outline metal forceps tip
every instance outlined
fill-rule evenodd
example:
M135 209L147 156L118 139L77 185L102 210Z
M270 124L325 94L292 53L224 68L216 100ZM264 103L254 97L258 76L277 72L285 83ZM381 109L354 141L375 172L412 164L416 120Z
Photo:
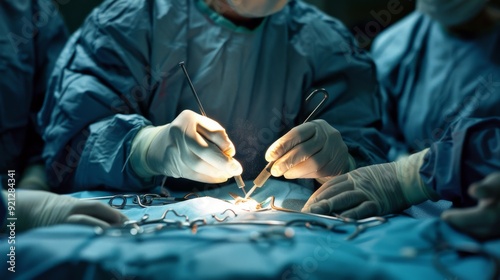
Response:
M180 61L179 65L182 69L184 73L189 85L198 105L200 111L203 116L207 117L207 115L202 105L198 95L191 80L189 75L185 66L185 61ZM241 176L242 175L238 175L233 177L235 180L237 185L243 192L246 196L245 185L245 184Z
M245 199L248 199L253 193L256 189L262 187L266 181L270 178L271 174L270 171L275 161L270 161L259 174L253 182L254 186L245 194ZM328 99L329 95L325 88L319 88L312 91L305 99L306 103L310 101L316 95L321 93L323 94L323 98L313 110L302 123L303 124L310 120L317 112L323 105L326 100Z

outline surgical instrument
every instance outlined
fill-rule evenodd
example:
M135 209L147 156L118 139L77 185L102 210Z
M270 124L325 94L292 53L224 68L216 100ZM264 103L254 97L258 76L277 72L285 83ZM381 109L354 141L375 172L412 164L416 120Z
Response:
M339 231L339 227L346 226L350 225L355 227L354 232L347 237L346 240L351 240L355 238L360 234L369 228L378 226L387 223L387 218L385 217L376 216L358 220L350 218L343 217L337 214L333 216L324 215L312 213L306 213L289 209L283 208L275 205L275 197L271 196L263 202L262 201L261 206L269 200L269 207L260 209L255 211L263 211L271 209L277 211L293 213L300 214L307 216L314 217L342 222L342 224L336 225L327 229Z
M270 178L271 174L271 169L275 161L270 161L265 167L259 174L253 182L254 184L250 191L245 195L245 199L248 199L253 192L258 188L262 187L266 181ZM320 102L303 122L304 123L306 123L317 111L323 104L326 100L328 97L328 92L323 88L319 88L321 89L316 89L311 92L307 97L306 100L305 98L306 103L314 96L318 93L323 93L323 98Z
M204 218L198 218L191 220L187 215L181 214L172 209L166 209L158 219L151 218L149 214L144 214L141 219L126 221L120 226L115 226L107 228L96 228L95 232L97 235L120 236L127 234L132 235L138 235L154 233L164 230L176 230L189 229L195 235L200 228L221 227L256 226L267 226L270 233L280 228L289 233L286 229L293 227L304 227L310 229L322 229L331 232L345 234L349 232L344 227L354 227L354 231L347 236L345 240L352 240L367 229L381 225L387 222L387 219L383 217L375 217L359 220L345 218L337 216L332 217L328 216L305 213L278 207L274 203L274 196L265 200L269 203L268 207L256 212L261 212L267 210L275 210L279 212L287 212L296 214L299 216L286 216L284 220L278 219L255 219L255 216L249 217L240 217L236 211L230 208L225 210L219 214L212 214L213 222L209 222ZM167 219L167 214L171 212L175 216L174 219ZM294 234L290 234L287 238L291 238ZM264 218L267 216L260 216Z
M276 206L274 203L275 199L273 195L266 200L269 200L269 207L274 210L279 211L300 214L307 216L314 217L342 222L342 224L338 224L333 227L327 228L330 230L339 230L339 227L346 226L354 226L355 230L345 240L352 240L362 233L366 230L370 228L375 227L387 223L387 218L377 216L363 219L359 220L343 217L339 215L330 216L312 213L305 213ZM263 208L260 210L256 210L259 211L270 209L268 208Z
M449 258L454 255L460 258L470 257L487 259L491 263L492 269L490 276L482 279L500 279L500 259L491 252L483 248L483 243L476 241L470 241L460 242L452 241L446 238L443 233L443 227L447 227L442 221L436 220L433 225L428 228L433 230L428 232L427 232L421 237L431 245L429 247L420 248L411 246L402 248L401 255L407 258L413 258L430 252L433 256L433 265L437 271L441 273L445 279L462 279L460 275L456 275L454 271L448 267L450 265ZM443 260L448 260L447 263ZM483 272L485 276L487 274Z
M234 200L234 205L238 205L243 208L240 209L244 210L253 211L261 209L261 203L257 202L257 201L251 198L245 199L247 198L241 197L231 192L229 192L229 194Z
M80 200L102 200L109 199L108 204L112 207L116 209L124 209L127 204L129 198L133 198L132 203L138 205L143 208L158 205L163 205L170 204L187 200L193 197L200 197L194 193L189 193L182 197L175 197L167 195L153 194L121 194L105 196L84 198L80 198Z
M260 212L271 210L282 212L286 212L308 217L307 219L295 220L296 221L308 221L310 226L319 226L332 231L342 232L341 227L348 226L354 226L355 230L345 240L351 240L355 238L360 234L369 228L381 225L387 222L387 219L393 215L389 215L384 217L376 216L358 220L341 216L337 214L331 215L333 216L311 213L306 213L285 208L280 207L275 205L275 196L270 196L262 202L257 204L257 207L251 211ZM342 223L331 226L329 226L324 223L311 219L313 218L318 218L338 222ZM235 203L248 200L254 201L256 200L242 198L230 193L231 197L235 198ZM291 224L285 224L285 226L291 226Z
M207 116L205 111L197 94L193 84L186 69L184 60L183 62L182 60L179 64L179 65L182 69L184 73L189 85L198 105L199 108L202 115L206 117ZM234 178L237 185L243 192L246 196L245 185L245 184L241 176L242 175L238 175L233 177Z
M223 222L229 218L230 216L227 215L223 218L219 218L216 214L212 214L212 216L215 220L219 222ZM221 215L223 215L228 212L233 213L234 217L236 217L238 216L236 212L233 210L229 208L227 209L220 214Z

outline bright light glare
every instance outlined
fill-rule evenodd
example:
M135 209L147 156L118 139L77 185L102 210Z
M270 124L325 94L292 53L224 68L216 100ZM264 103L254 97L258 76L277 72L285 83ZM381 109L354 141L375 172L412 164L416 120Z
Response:
M239 198L234 200L234 205L238 206L239 207L243 210L251 211L255 211L258 210L262 208L261 204L259 203L255 200L251 198L246 199L244 198Z

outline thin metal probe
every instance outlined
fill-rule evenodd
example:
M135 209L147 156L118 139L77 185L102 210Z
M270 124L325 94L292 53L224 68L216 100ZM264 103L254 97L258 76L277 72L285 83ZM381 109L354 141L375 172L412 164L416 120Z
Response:
M195 98L201 113L203 116L207 117L206 113L203 107L199 98L185 66L185 62L181 61L179 64L183 71L190 87ZM246 197L247 194L245 188L245 184L241 176L242 175L238 175L233 177L234 178L237 185L243 192Z
M179 64L179 65L182 69L185 75L189 85L195 98L198 105L200 111L202 115L206 117L207 116L205 111L198 96L196 91L185 66L185 62L183 61L182 60Z
M275 162L276 161L270 161L265 167L259 174L253 182L254 184L250 191L245 194L245 199L248 199L253 192L258 188L262 187L266 181L270 178L271 174L271 169ZM303 122L302 124L306 123L312 117L328 98L328 92L323 88L313 90L306 98L305 101L307 102L314 96L318 93L323 93L323 98L321 101L308 116Z

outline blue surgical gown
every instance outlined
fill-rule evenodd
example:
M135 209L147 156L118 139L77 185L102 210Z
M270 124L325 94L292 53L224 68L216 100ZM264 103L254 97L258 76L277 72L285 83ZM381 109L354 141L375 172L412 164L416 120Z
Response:
M5 223L7 215L7 205L5 203L4 199L1 197L0 198L0 223L3 225L5 225ZM0 188L2 186L1 182L0 184ZM2 196L4 195L2 194L0 194L0 196Z
M253 179L265 165L264 155L268 146L303 119L319 101L303 102L310 89L324 87L330 94L330 98L316 118L324 119L341 132L351 152L361 165L385 161L385 143L375 128L380 125L380 105L374 65L369 55L357 47L350 33L342 24L309 5L293 0L281 11L264 19L258 27L252 30L236 25L212 11L202 0L176 1L134 1L116 0L105 2L89 16L82 27L71 39L60 58L50 84L51 95L46 100L40 118L47 143L44 153L52 182L57 183L60 191L98 188L140 190L152 187L160 178L150 182L138 177L127 162L132 141L137 132L146 125L162 125L172 122L181 111L188 109L200 112L178 63L184 61L207 115L218 122L225 128L237 151L236 157L244 167L243 179ZM167 186L175 186L179 181L168 179Z
M432 146L431 152L427 159L437 161L423 165L421 169L422 177L444 198L455 202L459 205L467 205L473 203L466 195L468 184L481 179L492 171L499 170L500 160L498 156L498 132L492 122L474 124L469 118L500 117L500 25L475 38L469 39L459 38L447 33L440 24L416 11L384 32L376 39L372 50L383 97L383 131L392 138L392 143L395 148L389 157L393 158L402 153L412 153ZM497 157L490 156L496 152Z
M477 202L468 195L468 189L471 184L481 180L491 173L500 171L500 117L493 117L491 118L463 118L453 123L446 131L441 139L432 144L429 151L424 159L420 172L422 178L425 184L436 191L442 198L453 202L455 206L472 206Z
M37 127L36 115L42 106L49 76L57 58L67 39L67 33L63 22L56 9L49 0L6 0L0 2L0 176L5 176L8 170L15 170L17 174L22 174L23 168L32 163L41 163L41 156L43 144L40 131Z

